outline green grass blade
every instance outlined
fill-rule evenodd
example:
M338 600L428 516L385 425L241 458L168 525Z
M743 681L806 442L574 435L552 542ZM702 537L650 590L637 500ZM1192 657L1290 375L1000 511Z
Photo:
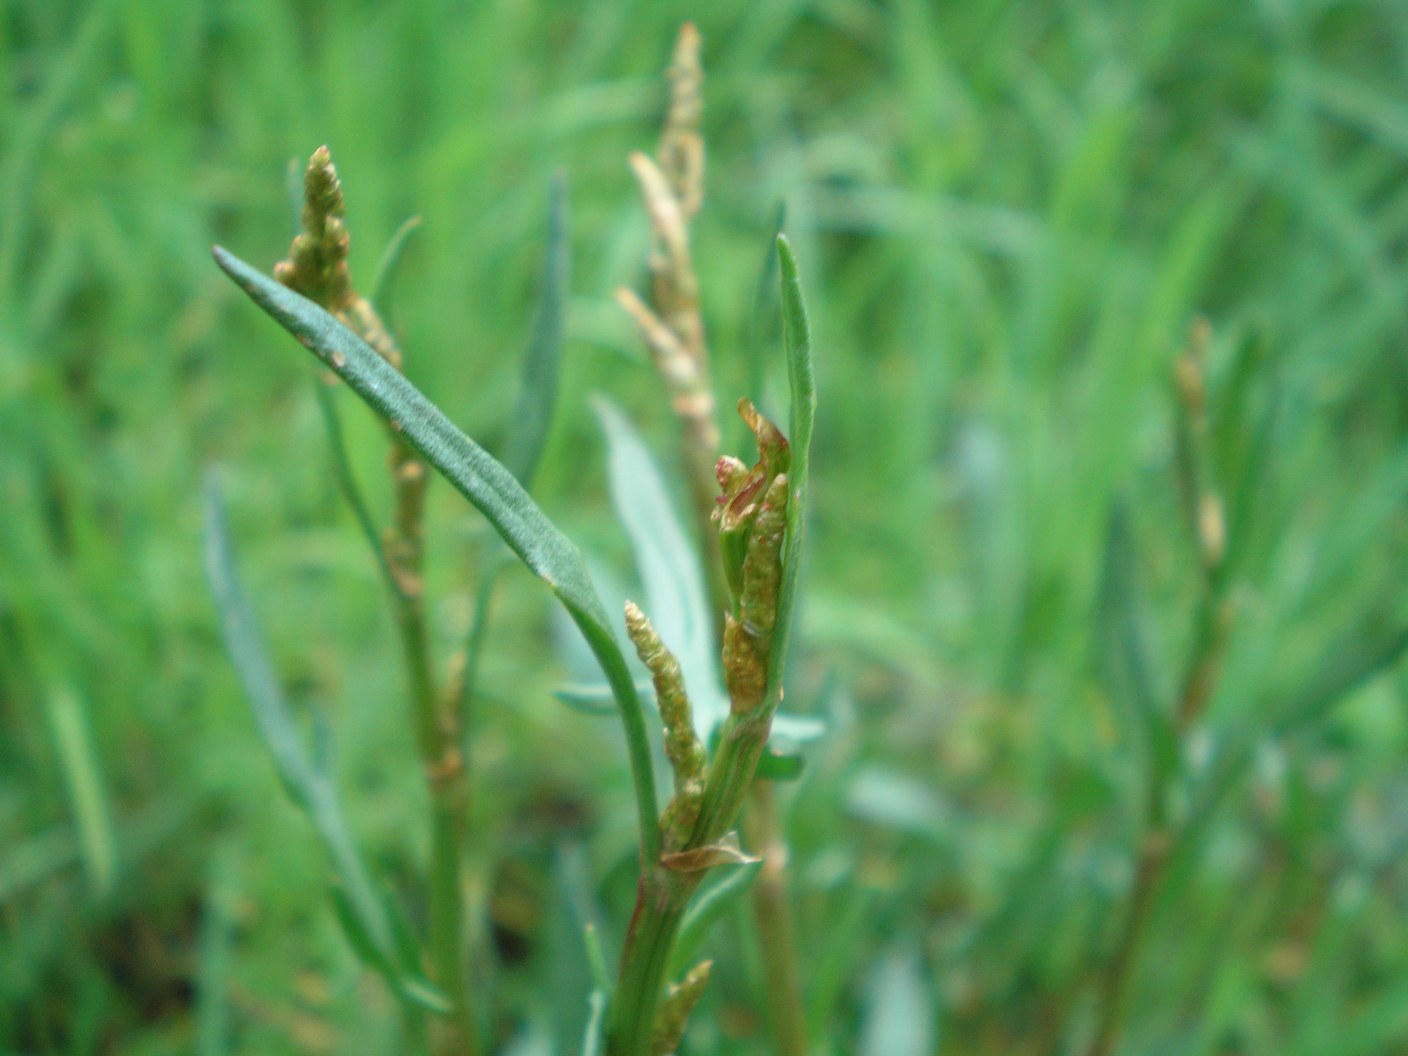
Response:
M779 336L778 273L779 265L776 241L784 226L786 217L786 203L778 202L769 231L767 251L763 256L757 277L748 331L749 339L745 350L746 384L745 390L757 403L762 401L766 380L766 364Z
M1110 514L1096 613L1098 659L1101 678L1114 706L1117 719L1134 754L1133 772L1144 783L1144 790L1160 787L1172 764L1172 736L1160 696L1138 596L1134 541L1127 511L1122 504L1117 504Z
M378 263L368 297L384 321L389 324L389 306L387 302L411 236L421 227L422 219L418 216L411 216L398 227L387 244Z
M470 712L476 693L480 664L488 634L492 605L501 573L513 563L500 544L486 561L477 590L470 624L463 649L464 665L460 680L457 706L464 743L462 749L468 758L470 738L474 735Z
M529 487L540 461L556 404L562 348L565 336L566 309L569 290L569 240L567 192L565 178L559 173L553 178L550 195L549 223L539 308L523 365L522 387L510 428L504 463L525 488Z
M1401 625L1387 625L1371 619L1326 649L1315 668L1303 681L1303 686L1283 709L1274 729L1278 735L1290 735L1322 719L1345 697L1398 663L1408 648L1408 627Z
M94 748L90 725L81 703L72 689L63 687L50 694L48 702L50 725L75 821L83 863L94 892L101 895L110 890L116 871L116 853L106 793Z
M256 724L288 794L309 817L333 865L340 887L337 898L344 903L338 909L357 926L348 933L360 953L364 944L376 952L374 965L386 975L395 958L391 924L343 817L340 801L327 775L319 770L304 746L239 581L219 488L212 474L207 485L205 512L205 563L226 647L255 716Z
M550 521L509 471L467 436L401 374L385 362L368 345L321 308L249 266L220 247L214 247L215 260L236 284L406 437L413 447L482 513L522 562L548 585L581 630L612 687L625 729L640 820L643 860L658 858L658 814L650 746L641 705L628 667L579 549Z
M766 699L774 702L779 699L790 640L800 572L807 507L809 459L817 402L812 360L811 330L795 257L786 236L780 234L776 240L780 268L783 327L790 389L789 438L791 457L789 480L791 491L787 508L787 533Z
M600 989L594 989L589 997L589 1016L585 1031L582 1049L582 1056L599 1056L603 1051L605 1020L605 1014L608 1004L606 993Z
M212 857L205 897L202 909L196 951L197 960L195 1014L195 1056L223 1056L231 1050L231 1014L229 993L236 948L239 864L233 840L220 846Z
M380 573L389 590L395 593L398 588L383 545L382 539L354 473L347 451L344 434L332 391L319 379L314 379L314 389L319 406L333 461L333 471L339 487L377 564Z
M614 982L608 969L599 931L595 924L589 922L583 928L583 942L588 966L595 989L603 993L609 993Z

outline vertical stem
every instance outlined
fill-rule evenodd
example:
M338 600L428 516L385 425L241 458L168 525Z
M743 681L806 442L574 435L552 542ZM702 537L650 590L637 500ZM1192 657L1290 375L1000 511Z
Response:
M655 863L644 870L639 886L637 903L626 937L616 992L613 998L608 1029L607 1056L651 1056L656 1015L672 948L689 901L704 873L674 873Z
M464 853L468 790L462 749L458 701L440 693L433 673L424 610L424 502L428 477L425 464L394 426L390 428L389 464L395 492L395 514L383 546L402 644L418 744L430 799L432 844L429 878L429 951L433 981L451 1001L450 1015L434 1032L434 1051L443 1056L476 1056L478 1049L477 1027L470 997L463 905ZM389 362L399 366L402 358L399 348L370 303L358 297L340 316Z
M431 969L434 983L444 991L452 1005L449 1019L435 1033L435 1051L446 1056L477 1056L477 1035L470 1002L463 911L463 867L467 797L457 700L439 694L433 672L424 612L424 508L428 469L393 420L389 424L389 464L395 497L394 519L383 540L376 539L368 512L351 476L335 413L324 399L325 422L334 448L339 483L373 548L388 585L400 635L419 750L431 801L432 859L429 880ZM304 172L304 197L300 233L294 237L287 258L274 266L275 279L320 304L371 346L387 364L399 371L404 363L399 345L372 303L355 289L347 262L350 241L341 184L327 147L317 149Z
M451 1023L436 1049L450 1056L467 1056L477 1051L477 1027L469 998L468 973L463 921L460 855L463 841L464 815L461 797L455 796L460 802L436 803L433 809L433 838L430 886L430 952L437 983L446 991L451 1003Z
M445 993L451 1004L450 1021L436 1030L435 1051L446 1056L473 1056L477 1051L477 1029L470 1000L463 914L463 848L467 808L465 776L455 713L440 703L431 670L424 617L419 595L398 591L395 596L421 757L431 801L432 855L429 878L430 961L433 980Z
M650 259L652 307L628 289L617 290L617 300L635 320L651 353L681 424L685 470L696 521L700 526L710 598L717 619L716 642L723 643L722 615L734 606L713 527L718 482L716 466L720 440L697 278L691 254L689 224L703 203L702 74L699 31L689 22L681 28L670 68L671 101L656 161L638 153L630 158L652 227L653 245ZM755 788L757 817L753 819L750 839L765 857L764 873L753 896L770 981L767 1000L780 1056L803 1056L806 1045L793 924L785 884L786 850L770 790L754 786L756 768L781 691L780 677L767 683L774 699L747 715L737 714L737 698L710 766L698 817L687 847L699 850L722 838L734 826L751 787ZM668 958L686 905L704 873L673 873L656 861L644 860L636 908L628 934L608 1034L608 1056L648 1056ZM807 437L799 437L804 459ZM789 521L793 533L801 523Z
M1177 358L1174 369L1178 484L1188 523L1198 554L1202 593L1193 617L1193 646L1182 677L1172 725L1176 745L1181 748L1188 731L1201 717L1215 689L1234 614L1228 598L1227 542L1224 506L1211 469L1205 366L1210 330L1206 320L1198 319L1191 326L1186 350ZM1177 834L1169 833L1164 805L1173 776L1164 781L1152 776L1147 794L1145 832L1139 851L1134 881L1115 951L1100 982L1096 1032L1088 1056L1110 1056L1116 1043L1133 970L1147 935L1149 921L1176 841L1186 835L1187 827Z
M1160 828L1151 827L1141 845L1132 892L1121 929L1121 939L1101 981L1098 1003L1099 1009L1096 1034L1089 1050L1089 1056L1110 1056L1117 1040L1133 968L1143 944L1153 905L1162 882L1170 844L1168 834Z
M796 955L796 928L788 893L787 874L788 851L778 814L774 789L769 781L754 781L751 802L742 819L749 846L763 857L762 869L752 888L753 917L766 967L765 980L770 1027L778 1056L805 1056L807 1049L806 1025L802 1007L802 992Z

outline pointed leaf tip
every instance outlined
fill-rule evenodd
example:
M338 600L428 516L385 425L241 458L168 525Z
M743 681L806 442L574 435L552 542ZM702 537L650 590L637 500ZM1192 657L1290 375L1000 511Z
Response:
M331 369L368 405L405 435L410 444L489 520L511 551L553 591L586 638L615 694L626 733L640 815L644 861L652 861L658 854L657 810L648 737L637 692L614 632L579 549L547 517L508 470L459 429L427 397L356 334L316 304L223 250L216 250L215 261L254 302Z

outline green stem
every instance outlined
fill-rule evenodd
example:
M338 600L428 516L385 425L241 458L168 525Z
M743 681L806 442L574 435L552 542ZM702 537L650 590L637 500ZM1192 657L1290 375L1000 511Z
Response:
M1161 884L1168 856L1169 844L1167 832L1151 828L1142 843L1132 891L1121 930L1121 939L1101 981L1096 1034L1089 1050L1089 1056L1110 1056L1117 1040L1133 969L1146 936L1152 909Z
M690 899L704 875L703 871L677 874L656 863L642 874L636 907L627 935L608 1027L607 1056L651 1056L656 1014L672 949Z
M767 999L768 1019L777 1056L805 1056L808 1046L799 967L796 955L796 927L787 888L787 849L777 808L773 783L766 781L754 781L751 800L743 815L743 824L749 847L763 857L762 870L752 889L753 917L765 966L764 983Z
M334 475L344 499L349 507L372 553L384 581L392 593L396 592L396 582L369 507L357 482L347 450L340 418L330 387L315 377L313 382L333 461Z
M767 720L744 719L732 714L725 722L719 740L719 745L710 767L699 816L690 846L704 846L724 836L735 824L755 775L757 765L765 746L771 712L769 708Z
M436 1051L447 1056L473 1056L477 1051L477 1030L469 994L467 957L465 951L462 877L466 811L466 785L457 727L453 715L440 709L430 663L423 609L418 595L398 591L395 596L419 746L431 802L432 856L429 880L430 955L433 980L452 1004L448 1029L438 1032Z
M455 796L460 802L437 802L433 809L433 834L430 885L430 954L437 983L446 992L451 1004L451 1024L437 1049L449 1056L478 1052L476 1023L469 997L468 968L464 938L463 899L461 884L461 859L465 814L461 797Z

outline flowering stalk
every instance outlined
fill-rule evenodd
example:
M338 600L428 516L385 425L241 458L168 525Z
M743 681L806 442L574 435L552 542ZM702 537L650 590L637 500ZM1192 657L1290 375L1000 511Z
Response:
M754 776L781 694L780 660L784 657L788 626L780 621L796 579L784 575L784 550L801 519L789 516L791 449L782 433L744 399L738 409L758 439L759 461L749 470L734 458L720 458L716 474L722 490L715 519L729 592L722 662L731 706L714 759L706 765L703 748L694 732L679 666L638 608L627 603L627 628L639 654L652 673L665 731L667 754L675 774L675 795L660 821L661 857L644 870L625 947L609 1032L610 1056L640 1056L669 1053L678 1040L688 1011L702 990L707 970L694 969L660 1006L664 974L684 910L707 870L717 865L747 861L732 831ZM678 995L690 995L686 1005Z
M1225 505L1213 473L1207 400L1206 359L1212 331L1207 320L1200 317L1192 323L1185 347L1175 360L1173 374L1177 482L1185 517L1198 559L1200 595L1193 614L1193 643L1185 664L1171 724L1171 743L1175 754L1203 714L1215 690L1235 613L1229 591ZM1096 1030L1088 1056L1110 1056L1116 1045L1131 978L1171 857L1185 833L1171 831L1167 805L1176 768L1175 764L1152 765L1131 889L1112 954L1099 981Z
M398 429L388 424L390 469L395 495L395 514L383 537L378 557L386 570L406 667L420 753L432 804L432 860L430 876L430 942L433 980L450 1000L451 1014L436 1042L438 1052L471 1054L477 1051L476 1025L470 1003L463 917L463 849L467 807L467 790L456 710L451 699L438 690L431 662L423 599L425 464ZM294 238L287 258L274 266L275 279L321 306L365 341L391 366L401 371L403 358L397 343L371 302L356 291L347 262L350 240L345 221L345 202L339 178L326 145L314 152L305 171L302 231Z
M635 151L628 161L638 183L652 232L652 247L647 263L650 279L650 304L627 287L616 290L616 299L635 322L668 391L683 431L682 443L690 496L698 524L706 523L714 506L714 466L720 443L716 401L710 378L709 357L699 298L699 284L691 256L689 224L703 204L704 145L701 133L703 72L700 60L701 37L693 23L682 26L668 73L671 86L670 101L656 159ZM719 594L717 558L708 553L705 564L715 594Z
M675 791L661 818L661 843L664 854L674 854L683 849L697 819L706 771L706 751L695 731L691 707L684 685L679 662L663 643L646 617L633 602L626 601L626 628L641 660L651 672L664 731L666 755L673 771Z
M715 503L716 474L748 474L737 460L717 461L720 441L697 278L691 258L689 225L704 201L703 79L699 33L692 23L682 26L669 68L670 100L656 158L635 152L630 160L652 228L652 250L647 261L650 278L650 305L626 287L617 291L617 300L636 322L681 422L684 460L696 521L706 539L718 510ZM747 825L749 841L769 858L753 889L755 915L777 923L782 934L794 933L786 887L786 844L769 790L757 789L757 817ZM773 1033L781 1056L802 1056L806 1043L794 945L790 942L765 944L767 1004L773 1009ZM714 611L724 614L741 587L743 538L736 524L725 530L721 552L707 547L704 562ZM756 636L726 624L718 628L737 677L758 676L762 658L752 655ZM757 629L756 613L740 618ZM749 691L760 701L763 688L756 686ZM750 775L756 761L741 760ZM719 475L716 481L728 492L729 484ZM760 588L754 600L768 593Z

